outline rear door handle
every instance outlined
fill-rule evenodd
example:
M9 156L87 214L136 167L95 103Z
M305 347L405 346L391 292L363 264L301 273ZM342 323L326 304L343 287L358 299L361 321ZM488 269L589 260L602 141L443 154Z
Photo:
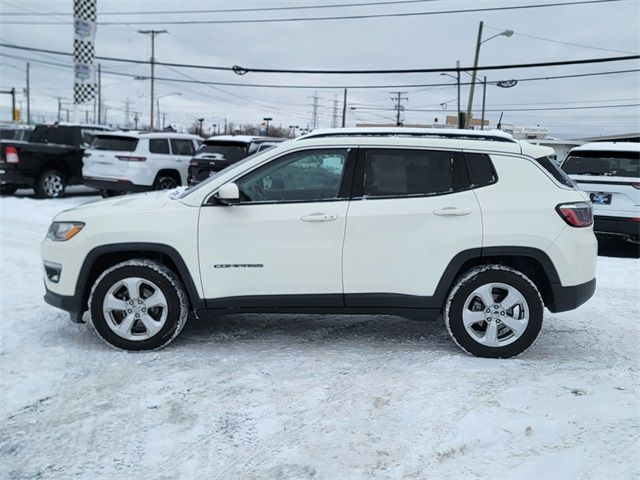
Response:
M305 222L326 222L333 221L337 219L337 215L333 214L321 213L315 213L307 215L301 217L301 220Z
M471 210L466 208L448 207L443 208L434 210L432 214L439 216L462 216L470 214Z

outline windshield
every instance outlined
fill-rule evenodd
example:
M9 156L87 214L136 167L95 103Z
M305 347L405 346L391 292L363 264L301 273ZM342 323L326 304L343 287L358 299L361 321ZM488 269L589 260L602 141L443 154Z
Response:
M120 136L96 136L91 143L91 148L96 150L117 151L124 151L131 152L135 151L138 143L138 139L130 137Z
M217 172L213 175L209 177L205 180L195 185L188 188L182 192L182 194L175 198L181 199L187 196L214 181L222 175L225 175L231 171L237 168L242 168L247 162L252 160L256 157L265 153L264 150L263 152L255 153L239 161L224 169Z
M246 144L240 143L227 143L218 142L214 143L203 143L196 154L207 153L214 153L222 155L227 160L233 162L237 161L243 158L247 155L248 147Z
M626 177L640 177L640 154L632 152L588 152L574 152L570 154L561 167L567 174L578 175L611 176Z

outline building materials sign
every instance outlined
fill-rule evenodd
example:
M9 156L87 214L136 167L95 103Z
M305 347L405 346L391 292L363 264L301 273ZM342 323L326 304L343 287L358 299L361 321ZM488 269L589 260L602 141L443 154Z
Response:
M96 31L97 0L74 0L74 104L80 104L88 102L94 98L96 94L96 77L93 64L94 58L94 43Z

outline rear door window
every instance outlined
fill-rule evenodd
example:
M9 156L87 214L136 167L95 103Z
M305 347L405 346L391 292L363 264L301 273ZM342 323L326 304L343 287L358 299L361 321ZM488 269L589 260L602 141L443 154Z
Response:
M606 176L629 177L640 177L640 154L632 152L612 152L596 151L592 152L584 151L577 151L571 153L562 165L562 169L568 174L579 175Z
M195 152L193 141L189 139L171 139L171 150L174 155L183 156L194 156Z
M363 153L363 157L359 168L361 173L359 177L362 182L362 196L367 198L386 197L406 197L445 194L460 190L465 186L466 176L461 154L456 152L421 150L397 149L366 149Z
M91 148L96 150L117 151L124 151L131 152L135 151L138 143L138 139L130 137L120 136L96 136L91 143Z
M149 139L149 149L150 153L163 154L170 154L168 139L164 138L160 139Z
M46 143L66 145L74 145L74 132L72 128L66 127L52 127L47 130L46 137Z

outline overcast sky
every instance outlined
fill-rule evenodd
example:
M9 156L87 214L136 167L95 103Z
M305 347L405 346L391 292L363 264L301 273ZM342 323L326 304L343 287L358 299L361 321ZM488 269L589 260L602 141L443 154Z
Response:
M640 4L638 0L536 9L353 20L252 24L166 25L163 21L186 20L309 17L428 11L552 3L548 0L431 0L420 3L292 11L182 14L104 15L108 12L154 11L339 4L380 0L283 0L167 1L98 0L98 21L122 22L98 27L95 50L98 55L146 60L150 53L149 37L136 33L139 28L164 28L170 33L157 37L156 56L158 61L212 65L312 69L375 69L426 68L472 64L479 20L485 20L485 39L507 28L516 31L514 37L496 37L482 45L480 64L505 64L615 56L640 52ZM486 101L487 117L494 124L504 109L504 123L548 126L554 135L568 137L640 131L639 107L563 110L509 111L514 109L574 107L640 104L640 73L633 73L519 83L509 90L488 85ZM405 123L432 123L435 117L443 123L445 114L456 112L455 80L438 74L351 75L343 76L260 74L250 73L241 77L233 73L158 67L155 74L160 77L243 83L314 85L359 85L414 84L451 82L451 86L424 88L386 88L349 91L348 124L393 122L391 90L407 91L406 109L430 110L434 112L405 112ZM258 123L264 116L273 117L273 124L306 126L311 119L313 89L303 90L208 86L156 81L156 95L159 99L167 123L186 127L199 117L205 117L205 125L224 123L224 118L237 123ZM70 58L0 48L0 89L18 88L18 102L23 102L25 61L31 61L32 117L37 121L56 117L58 95L68 104L72 98L73 81ZM0 38L2 42L71 52L73 0L1 0ZM139 112L143 124L149 123L149 82L103 73L103 93L110 123L124 123L125 100L129 99L131 112ZM640 60L614 63L486 72L489 81L640 68ZM342 101L342 91L319 88L319 126L331 127L334 98ZM104 71L148 76L149 66L101 61ZM9 119L10 95L0 95L0 119ZM6 13L64 13L60 16L10 16ZM61 22L65 25L25 25L16 22ZM476 89L474 108L480 110L482 87ZM466 108L468 87L462 86L462 106ZM143 26L127 24L134 21L154 22ZM62 63L69 66L46 65L38 62Z

